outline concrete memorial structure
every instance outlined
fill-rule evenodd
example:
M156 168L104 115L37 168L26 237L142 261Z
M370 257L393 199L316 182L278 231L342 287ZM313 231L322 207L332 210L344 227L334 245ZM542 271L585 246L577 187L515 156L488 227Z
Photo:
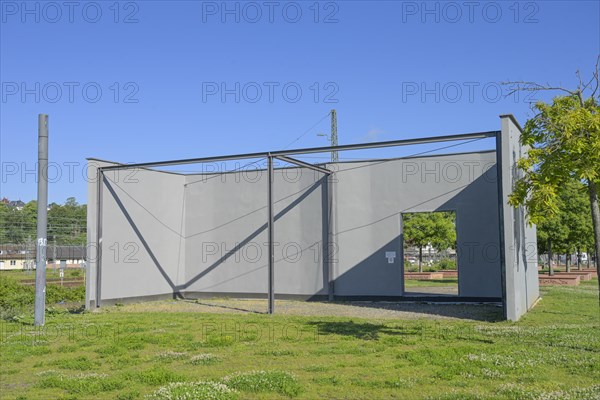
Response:
M507 199L518 173L514 163L524 153L519 143L520 128L512 116L501 116L501 131L374 143L336 146L338 151L475 140L489 138L495 139L496 149L461 153L423 155L362 161L310 164L297 158L304 155L332 151L331 147L293 150L127 165L89 158L87 297L88 308L123 302L179 297L194 298L206 296L260 297L269 299L269 312L274 312L274 298L294 298L310 300L409 300L483 302L502 302L507 320L516 320L530 308L539 297L535 227L526 225L524 209L508 206ZM458 296L437 296L417 297L404 293L404 271L402 213L452 211L456 213L458 284ZM157 168L186 164L209 165L200 173L168 172ZM220 166L235 160L258 160L252 167L220 172Z

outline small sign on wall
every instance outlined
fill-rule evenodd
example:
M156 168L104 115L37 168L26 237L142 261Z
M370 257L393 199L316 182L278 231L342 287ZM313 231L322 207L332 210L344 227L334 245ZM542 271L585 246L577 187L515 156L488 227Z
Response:
M396 252L394 251L386 251L385 254L386 259L387 257L388 263L389 264L393 264L395 261L396 256Z

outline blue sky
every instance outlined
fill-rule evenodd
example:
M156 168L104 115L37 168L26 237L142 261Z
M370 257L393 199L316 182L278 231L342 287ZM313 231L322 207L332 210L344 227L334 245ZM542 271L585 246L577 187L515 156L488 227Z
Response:
M114 1L80 2L1 2L0 48L0 155L2 166L0 196L28 201L36 197L35 165L37 154L37 113L50 114L50 158L62 171L50 186L49 200L61 203L70 195L86 203L85 158L93 157L124 162L136 162L262 151L287 147L307 147L327 145L327 139L316 134L330 129L327 117L307 132L333 108L337 109L340 144L500 129L499 114L513 113L522 124L531 114L527 95L504 97L499 82L523 80L574 86L576 69L588 76L600 51L600 7L597 1L468 2L355 1L291 2Z

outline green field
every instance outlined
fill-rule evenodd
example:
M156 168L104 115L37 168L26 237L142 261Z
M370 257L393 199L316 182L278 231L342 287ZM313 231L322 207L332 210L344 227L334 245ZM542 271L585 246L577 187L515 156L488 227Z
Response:
M173 382L205 382L194 386L176 385L171 389L180 393L195 391L196 396L180 398L253 399L318 398L353 399L600 399L600 329L596 279L575 287L551 287L543 289L543 298L534 310L517 323L432 318L426 313L419 319L365 319L344 317L267 315L251 313L211 313L138 311L134 306L107 307L100 312L75 314L53 307L43 331L31 327L29 315L21 322L4 322L1 329L0 388L2 399L142 399ZM164 390L154 398L174 398Z
M458 278L446 278L442 279L431 279L425 280L407 279L403 282L406 288L415 287L457 287L458 283Z
M17 270L4 270L0 272L0 276L6 277L20 281L27 280L35 280L35 270L31 271ZM67 268L64 273L64 279L83 279L85 274L83 269L79 268ZM59 269L47 268L46 273L47 279L60 279Z

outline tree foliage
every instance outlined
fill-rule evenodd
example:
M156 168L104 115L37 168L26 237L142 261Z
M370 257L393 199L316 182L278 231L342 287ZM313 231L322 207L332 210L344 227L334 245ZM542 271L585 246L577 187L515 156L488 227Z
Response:
M430 245L438 251L456 247L455 213L450 212L435 212L431 213L419 213L405 214L403 218L403 235L405 243L411 246L419 247L419 272L422 272L422 253L423 247Z
M564 186L559 195L561 200L560 216L568 232L563 249L564 252L569 254L577 250L589 252L593 251L594 242L594 238L589 199L585 185L578 181L573 181L568 183Z
M579 86L574 90L558 87L545 86L529 82L529 86L526 90L538 91L542 90L559 91L566 94L554 97L551 104L540 101L535 104L534 109L537 113L534 117L528 120L521 136L521 144L528 146L527 155L517 162L517 166L524 172L524 176L517 181L508 201L514 206L523 205L527 207L530 222L540 224L558 215L560 207L560 189L571 181L581 182L587 186L594 236L594 252L596 256L596 268L600 274L600 209L598 195L600 188L600 111L598 91L600 87L600 55L592 77L586 84L579 76Z
M596 98L585 99L581 104L577 95L554 97L552 104L538 102L535 106L538 114L526 122L520 143L529 147L526 157L519 160L517 166L525 172L524 178L518 181L509 199L512 205L525 204L528 210L530 221L537 224L559 212L560 201L559 196L561 187L571 180L600 183L600 109Z
M78 204L74 198L68 198L64 205L51 204L48 213L48 229L47 234L49 243L55 242L59 245L86 245L86 206ZM0 203L0 244L24 244L36 239L37 233L37 201L29 201L21 210Z
M556 214L548 214L537 226L538 254L548 253L552 245L552 254L571 254L575 252L593 252L594 239L589 199L587 194L585 185L579 181L571 180L560 188L557 203L558 210Z
M406 214L403 221L404 225L403 228L404 240L408 245L421 248L430 245L437 250L445 250L449 248L456 248L455 214L448 212L435 212L431 213L418 213Z

